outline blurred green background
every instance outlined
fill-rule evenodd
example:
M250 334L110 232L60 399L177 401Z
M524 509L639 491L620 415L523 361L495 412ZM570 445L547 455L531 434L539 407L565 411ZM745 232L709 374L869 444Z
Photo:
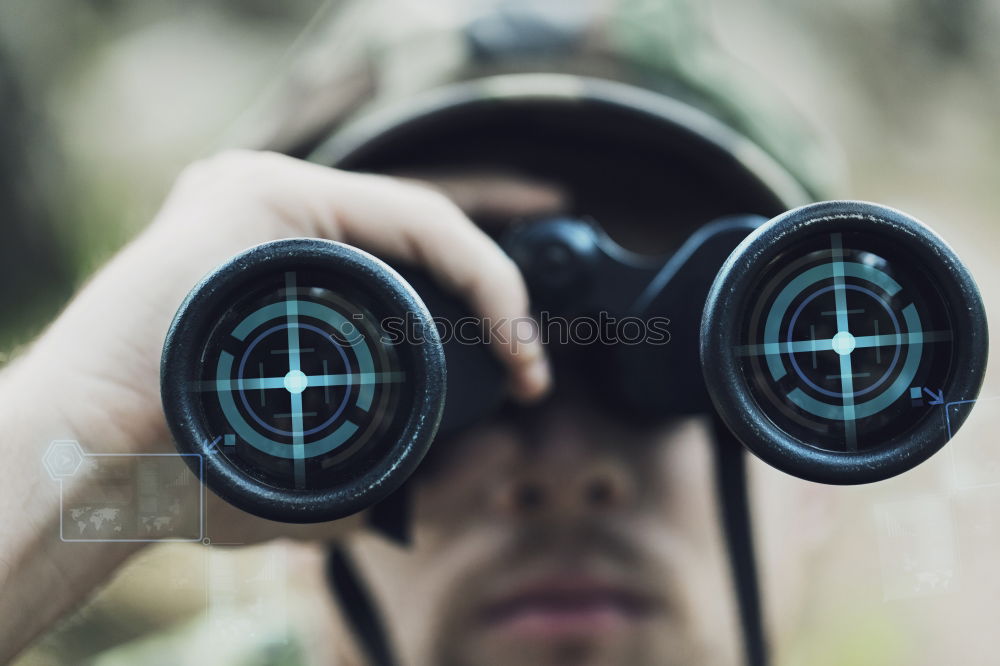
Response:
M0 364L38 333L89 275L151 219L179 170L190 161L234 142L248 113L274 90L303 51L303 39L339 7L319 0L181 0L0 0ZM705 37L750 75L744 85L763 84L774 103L787 105L816 125L831 146L829 170L843 175L833 195L873 200L906 210L940 231L969 265L981 286L994 331L1000 329L1000 223L1000 0L850 0L810 4L797 0L710 0L693 4ZM995 664L1000 645L992 620L1000 606L1000 574L994 575L993 553L1000 553L999 491L954 487L955 465L976 464L979 454L957 447L910 474L876 487L841 490L846 503L834 547L812 565L812 584L805 612L776 622L781 665ZM22 664L143 662L179 633L219 651L215 663L312 663L307 646L330 612L320 591L298 576L318 555L307 547L278 544L248 550L166 546L148 550L85 608L20 660ZM895 599L888 593L886 553L879 550L879 513L897 502L924 503L942 517L929 528L952 545L957 563L952 585L915 598ZM267 645L275 625L282 638L271 651L224 651L216 633L194 639L213 604L209 578L220 557L225 569L280 573L251 600L236 592L224 599L226 618L263 603L288 610L233 639L253 635ZM962 442L995 443L996 409L980 409L964 432ZM984 396L1000 396L999 372L989 369ZM781 577L780 557L770 558L765 576ZM298 627L290 640L287 625Z

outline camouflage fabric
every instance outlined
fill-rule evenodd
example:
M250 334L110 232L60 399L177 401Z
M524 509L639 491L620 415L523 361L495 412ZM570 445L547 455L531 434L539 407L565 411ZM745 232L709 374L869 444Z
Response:
M496 74L531 72L567 73L614 80L657 91L699 107L753 140L800 180L812 197L829 196L840 189L841 177L835 151L776 94L759 83L742 63L728 54L713 33L708 6L687 0L440 0L430 3L407 0L367 0L336 5L305 35L287 75L244 120L229 140L233 144L269 147L292 153L345 121L444 84Z

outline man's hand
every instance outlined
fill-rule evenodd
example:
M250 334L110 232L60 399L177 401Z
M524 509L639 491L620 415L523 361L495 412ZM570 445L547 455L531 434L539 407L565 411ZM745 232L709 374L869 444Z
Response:
M165 452L172 449L159 395L159 359L168 324L188 291L209 271L235 254L257 243L288 237L311 236L343 241L388 259L403 260L426 268L442 285L465 298L473 311L496 322L513 322L528 316L527 289L514 263L442 192L453 192L467 209L512 216L542 212L559 206L559 196L547 188L500 179L450 180L433 187L386 177L342 172L271 153L229 152L192 165L181 176L153 223L94 277L31 348L0 375L0 417L6 461L0 473L0 524L5 526L0 555L0 662L14 654L56 617L81 598L134 550L122 544L65 544L58 541L58 491L43 475L39 459L50 439L72 437L92 452ZM359 522L351 519L320 526L290 526L248 516L209 495L214 541L249 542L281 536L334 537ZM509 369L513 396L531 401L545 392L551 379L539 342L517 342L508 333L509 344L492 343L497 354Z
M145 446L166 436L158 389L159 357L168 324L187 292L210 270L249 246L279 238L303 236L341 240L383 257L406 260L426 268L441 284L466 298L473 311L492 320L509 322L528 316L528 300L524 282L514 263L439 190L385 177L342 172L269 153L234 152L197 163L184 172L151 227L96 276L35 347L31 362L48 363L51 376L68 382L66 416L83 427L97 418L120 432L98 434L106 441L109 434L123 446ZM540 395L550 381L540 345L535 341L523 345L495 343L494 348L509 370L514 396L529 400ZM557 201L547 189L502 181L460 186L447 182L469 208L501 205L493 191L500 190L512 213L527 212ZM91 397L81 406L80 396Z

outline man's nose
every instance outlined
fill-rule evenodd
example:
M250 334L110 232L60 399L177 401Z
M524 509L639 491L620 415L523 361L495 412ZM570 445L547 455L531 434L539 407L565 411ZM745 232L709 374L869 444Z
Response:
M576 514L585 514L626 509L635 501L638 490L636 476L620 453L613 450L603 451L598 442L588 441L595 435L586 433L584 428L574 426L543 429L536 434L539 440L526 447L522 458L511 475L502 485L497 498L497 507L506 516L522 518L538 518L545 517L566 518Z

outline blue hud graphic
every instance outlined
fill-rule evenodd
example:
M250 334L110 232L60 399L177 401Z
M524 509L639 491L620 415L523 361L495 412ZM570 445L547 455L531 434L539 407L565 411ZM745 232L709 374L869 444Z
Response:
M363 445L374 431L387 427L400 392L390 389L407 378L390 346L380 343L379 332L372 322L374 318L343 297L309 279L301 286L297 272L284 272L282 285L273 284L262 293L251 295L233 307L212 333L202 361L206 375L194 388L207 396L202 401L209 421L215 429L209 449L257 475L263 474L281 487L312 488L334 467L338 458Z
M897 434L916 421L927 407L944 402L940 390L948 378L952 333L947 308L934 285L924 276L884 259L882 252L845 249L845 234L836 233L825 236L826 248L816 247L794 262L776 262L766 270L760 300L751 307L745 341L738 349L752 392L779 426L826 450L857 451L878 440L878 434ZM872 247L867 241L859 247Z

